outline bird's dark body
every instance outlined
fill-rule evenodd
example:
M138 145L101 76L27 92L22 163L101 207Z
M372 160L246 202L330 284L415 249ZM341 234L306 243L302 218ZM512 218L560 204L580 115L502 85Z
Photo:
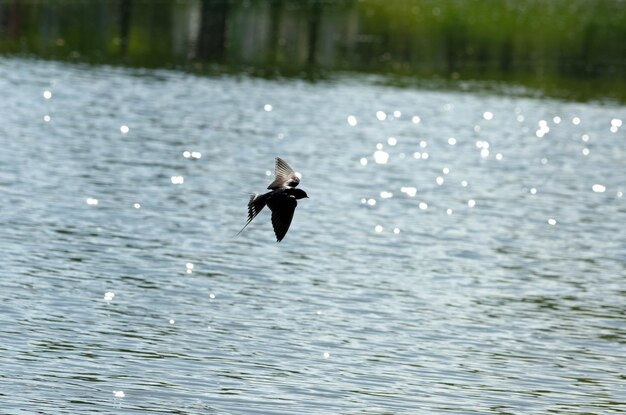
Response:
M276 163L275 180L268 186L269 192L261 195L255 194L251 195L248 204L248 220L245 226L240 232L256 217L263 208L267 205L272 212L272 223L278 243L284 238L291 224L297 203L297 200L308 197L305 191L295 188L299 183L299 179L293 170L281 158L276 158Z

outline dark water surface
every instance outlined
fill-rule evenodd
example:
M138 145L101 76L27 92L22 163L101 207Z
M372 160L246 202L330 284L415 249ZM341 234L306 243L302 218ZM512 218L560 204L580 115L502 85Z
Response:
M0 59L0 361L1 413L370 414L460 413L473 414L626 413L626 197L626 107L477 94L407 90L375 86L366 78L314 84L233 77L202 78L178 72L100 68L6 58ZM283 157L302 174L301 185L311 198L301 202L285 241L275 244L267 211L262 213L238 238L232 238L245 222L247 194L267 187L275 155Z

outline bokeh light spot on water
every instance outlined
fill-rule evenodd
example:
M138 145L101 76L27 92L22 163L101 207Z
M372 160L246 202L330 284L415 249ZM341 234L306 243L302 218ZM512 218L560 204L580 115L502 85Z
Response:
M362 166L366 166L368 163L368 162L367 158L362 158L360 159L360 163Z
M467 187L469 183L468 182L467 180L463 180L462 182L461 180L461 186L463 187Z
M504 158L503 157L502 153L497 153L495 157L496 159L496 160L500 161Z
M561 120L561 117L559 116L554 116L553 119L553 123L556 124L560 124Z
M209 293L209 295L208 295L211 300L215 299L216 297L217 296L213 293Z
M439 175L436 179L436 183L439 185L442 185L444 182L444 178L440 176Z
M383 227L380 225L376 225L374 229L376 231L374 232L381 233L383 231Z
M377 143L376 145L376 149L378 150L382 150L383 148L383 144L381 143Z
M380 110L376 112L376 116L379 121L383 121L386 120L387 116L387 114L383 111Z
M191 157L195 159L199 159L203 156L202 155L200 152L196 151L192 151L191 153Z
M263 108L264 108L264 111L269 112L273 110L273 106L270 104L265 104Z
M323 358L326 359L330 358L330 353L328 352L324 352L323 354Z
M170 325L174 325L175 324L175 320L174 319L170 319L169 322Z
M113 394L115 398L124 398L125 396L125 392L120 390L121 391L113 391Z
M490 152L488 148L482 148L480 152L481 157L483 158L487 158L489 156Z
M619 198L623 197L623 193L622 191L619 191L616 193L616 197Z
M421 159L428 159L429 157L429 153L425 152L423 152L421 157L423 158Z
M400 229L397 227L396 226L393 230L394 235L395 234L399 234L400 233Z
M532 188L529 190L532 195L533 193L533 195L537 193L537 189L536 188Z
M89 197L90 198L86 198L86 203L89 205L97 205L99 203L97 199Z
M610 123L611 123L611 126L619 127L618 128L622 126L622 120L617 118L613 118Z
M379 150L374 153L374 158L376 163L379 164L385 164L387 163L389 158L389 154L387 152L380 150Z
M517 115L516 120L521 123L525 121L525 117L524 116L520 114L521 115Z
M446 210L447 215L452 215L453 213L453 209L449 208Z
M418 116L416 115L412 117L412 123L415 124L419 124L421 120L422 119Z
M392 192L384 191L382 192L380 192L380 197L384 199L392 198L393 197L393 193Z
M584 142L588 142L590 137L588 134L582 134L581 139Z
M428 209L428 204L425 202L420 202L419 205L418 205L421 210L425 210Z
M414 187L402 187L400 191L406 194L410 197L414 197L416 195L417 189Z
M472 199L468 200L467 203L468 207L473 208L475 205L476 207L476 201Z
M597 193L602 193L606 191L606 187L603 185L599 184L595 184L592 186L592 190Z
M356 126L357 124L357 118L353 115L351 115L347 117L347 121L350 126Z
M494 116L492 112L488 111L487 111L483 113L483 118L488 121L493 119Z
M419 144L420 148L426 148L428 144L427 141L423 140L421 140Z
M572 124L575 125L579 125L581 123L581 119L577 116L572 118Z
M170 179L172 184L183 184L184 182L184 177L182 176L171 176L171 178Z
M557 221L555 220L557 219L551 218L548 219L548 224L553 226L556 225Z
M104 296L104 300L108 302L112 301L114 299L115 295L113 292L105 292Z
M44 115L43 120L46 122L50 122L51 118L49 115Z
M135 209L140 209L141 207L140 203L134 203L133 206Z
M395 146L397 143L397 139L394 137L389 137L387 141L390 146Z
M422 153L420 152L414 152L413 157L416 159L421 159L422 157Z
M450 169L448 167L444 167L442 170L443 174L445 174L446 175L450 173Z
M371 206L377 205L376 204L376 200L372 198L370 198L367 200L367 204Z
M451 145L455 145L457 142L456 138L452 137L451 136L448 140L448 144Z
M590 154L590 150L588 148L584 148L582 149L582 153L584 156L588 156Z
M129 127L126 125L122 125L121 127L120 125L120 130L122 134L127 134L129 131Z
M52 92L49 90L45 90L43 93L43 97L47 100L52 98Z
M540 161L542 165L547 165L548 163L548 159L546 158L542 158Z
M393 113L393 116L396 118L400 118L402 114L401 111L397 110L396 109Z
M191 152L189 151L184 151L183 153L183 157L186 158L190 158L191 156Z

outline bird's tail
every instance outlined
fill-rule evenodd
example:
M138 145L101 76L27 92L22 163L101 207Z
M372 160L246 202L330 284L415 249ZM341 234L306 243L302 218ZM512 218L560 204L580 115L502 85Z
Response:
M236 236L238 236L248 225L258 214L266 205L266 199L263 195L255 194L251 194L249 199L248 206L248 215L247 222L242 229L238 232Z

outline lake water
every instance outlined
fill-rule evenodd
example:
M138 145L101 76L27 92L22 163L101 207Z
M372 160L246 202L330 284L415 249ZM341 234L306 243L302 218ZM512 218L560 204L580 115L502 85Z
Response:
M313 84L295 80L271 81L232 76L206 78L173 71L96 67L0 57L0 274L0 404L2 413L369 414L463 413L468 414L626 413L626 197L626 107L513 96L394 88L377 85L372 78L341 78ZM300 201L290 231L280 244L275 243L268 212L263 211L239 237L233 237L245 223L248 193L262 191L269 184L275 156L282 157L302 174L301 186L311 198Z

